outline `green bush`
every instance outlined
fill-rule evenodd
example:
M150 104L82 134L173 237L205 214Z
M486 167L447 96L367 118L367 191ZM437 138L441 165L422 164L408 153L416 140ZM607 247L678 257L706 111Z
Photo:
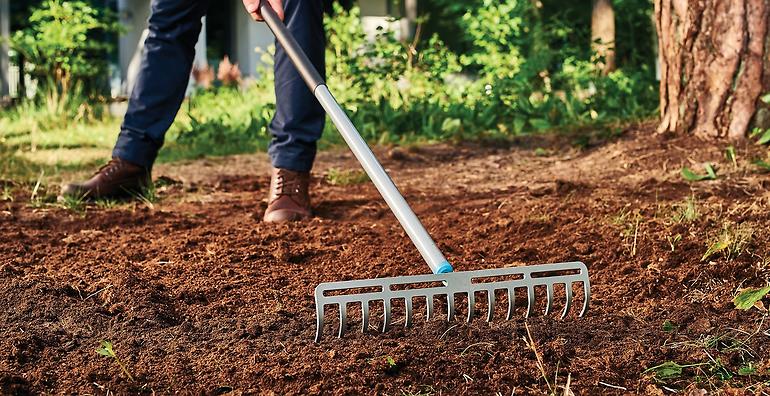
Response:
M466 139L502 137L575 125L604 123L650 116L658 105L652 72L643 65L614 71L604 76L592 61L590 51L570 46L571 26L546 19L533 2L521 0L483 0L483 6L471 8L459 17L458 25L467 34L466 50L461 55L450 51L437 35L411 42L400 42L391 31L380 31L372 38L366 37L357 7L347 11L335 4L334 17L326 17L328 85L366 139L381 143L421 140ZM197 140L219 143L248 141L257 142L243 147L264 146L269 139L268 125L274 110L271 69L265 68L257 82L244 89L221 89L199 93L191 99L187 117L177 122L178 143L192 144ZM325 140L340 141L333 126L329 123ZM564 48L553 47L552 43L563 43Z
M108 75L107 54L114 48L109 39L103 39L105 35L118 33L120 29L113 14L99 10L82 1L47 0L34 10L28 21L28 27L15 33L11 40L11 47L24 57L25 63L31 67L31 73L38 82L38 93L50 114L61 114L67 112L75 112L89 99L93 100L101 91Z
M628 72L620 68L605 77L590 59L590 51L584 50L565 38L572 34L573 29L555 17L545 22L542 10L531 1L509 0L502 1L484 0L484 7L473 8L463 15L460 25L470 39L468 54L463 57L464 64L479 70L477 82L485 85L475 87L474 92L487 94L476 97L483 107L495 110L487 112L496 116L496 124L510 125L513 133L550 129L565 125L604 122L650 116L657 106L654 81L646 68L642 68Z

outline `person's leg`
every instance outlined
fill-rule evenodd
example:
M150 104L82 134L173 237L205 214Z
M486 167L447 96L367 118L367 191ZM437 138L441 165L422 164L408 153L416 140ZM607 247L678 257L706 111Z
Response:
M309 192L309 174L316 155L316 144L324 128L325 116L323 109L298 73L280 44L276 43L275 71L276 113L269 128L273 137L268 151L274 168L272 176L267 208L264 215L264 222L282 222L306 219L311 216ZM325 47L325 37L323 27L323 0L284 0L285 23L299 44L321 75L325 75L324 55Z
M144 45L144 51L137 81L133 90L117 142L113 151L113 157L150 169L164 141L164 135L172 123L182 103L188 83L195 54L195 47L202 26L201 19L205 14L209 5L209 0L152 0L149 22L149 34Z
M299 172L308 172L312 167L316 152L316 144L324 128L325 116L323 109L298 73L280 44L276 43L275 72L276 112L269 129L273 137L268 151L274 167ZM285 0L284 5L286 25L322 76L325 76L325 36L323 26L323 0Z
M141 191L151 182L150 172L158 151L163 143L163 137L173 121L184 97L190 74L195 52L194 48L202 26L201 21L208 7L209 0L152 0L149 33L144 45L144 51L139 73L122 127L112 154L113 158L87 181L67 184L62 187L61 195L79 198L95 198L124 196Z

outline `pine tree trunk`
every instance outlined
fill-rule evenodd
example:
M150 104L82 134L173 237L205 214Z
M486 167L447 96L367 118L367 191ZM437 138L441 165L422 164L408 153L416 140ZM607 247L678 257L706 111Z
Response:
M654 9L658 35L660 71L660 103L661 121L658 132L692 133L703 138L719 138L744 139L752 123L759 124L765 122L767 110L758 99L763 92L770 91L770 74L768 20L769 0L654 0Z
M599 64L605 75L615 69L615 20L614 11L611 0L594 0L593 5L591 30L592 48L596 56L600 59Z

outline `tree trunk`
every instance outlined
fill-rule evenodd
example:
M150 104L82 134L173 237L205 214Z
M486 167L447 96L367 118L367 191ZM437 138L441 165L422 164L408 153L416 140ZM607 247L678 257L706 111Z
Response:
M614 11L611 0L594 0L593 5L591 30L592 48L599 61L598 63L605 75L615 69L615 22Z
M703 138L719 138L742 139L746 137L752 119L759 123L765 110L758 99L763 92L770 91L770 63L767 58L770 39L768 32L768 14L770 7L768 0L654 0L654 10L658 36L661 79L660 84L660 103L661 121L658 132L692 133Z
M9 0L0 0L0 99L10 94L9 93L9 70L8 47L7 42L10 37L10 4Z
M418 7L417 0L405 0L403 3L403 17L401 20L401 40L407 41L414 37L416 29L416 23L418 16Z

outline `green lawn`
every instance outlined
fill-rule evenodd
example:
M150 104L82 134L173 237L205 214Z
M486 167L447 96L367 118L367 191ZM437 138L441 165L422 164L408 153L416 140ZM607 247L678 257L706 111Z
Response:
M42 176L43 183L47 184L60 182L65 179L86 175L108 160L120 128L121 118L108 117L100 121L60 123L39 122L33 114L0 114L0 180L9 180L19 183L35 183ZM266 150L269 137L262 135L255 137L239 137L235 134L226 133L224 138L202 136L187 140L179 139L180 129L191 121L185 112L180 112L174 125L169 132L164 147L159 154L158 162L163 163L207 157L256 152ZM320 145L321 149L342 144L342 139L334 132L328 130ZM226 124L214 128L227 129Z
M119 131L121 119L112 117L93 122L71 122L65 125L54 123L46 123L45 129L41 127L34 114L9 116L0 114L0 179L24 183L37 181L42 171L44 183L57 182L64 178L83 172L90 172L110 158L111 151ZM195 158L211 155L215 156L257 151L266 147L266 139L249 142L242 141L218 143L198 139L182 145L176 141L177 133L172 127L165 146L159 156L158 162L167 162ZM184 114L178 118L186 118Z

